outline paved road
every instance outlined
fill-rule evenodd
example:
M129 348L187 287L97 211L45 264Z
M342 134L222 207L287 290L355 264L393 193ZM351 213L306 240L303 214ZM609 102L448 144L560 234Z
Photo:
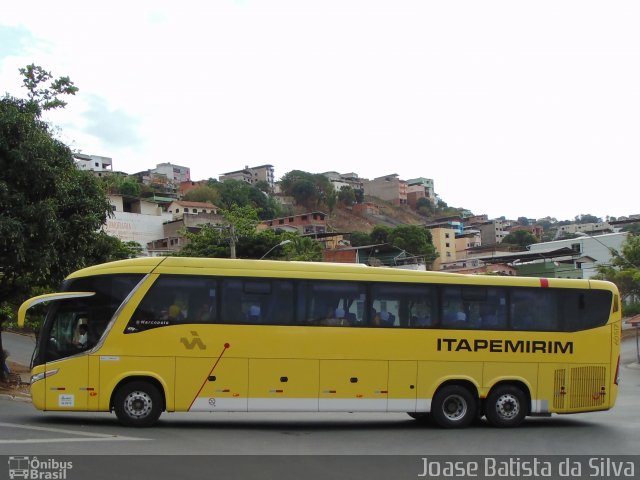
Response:
M9 352L9 360L26 366L30 365L31 357L35 348L35 337L28 335L23 335L2 331L3 348Z

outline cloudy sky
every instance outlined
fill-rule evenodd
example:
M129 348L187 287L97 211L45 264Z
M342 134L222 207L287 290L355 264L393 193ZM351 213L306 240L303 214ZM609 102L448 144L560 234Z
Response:
M273 164L278 178L290 170L355 172L366 179L394 173L402 178L433 177L437 194L448 204L497 217L555 217L562 221L583 214L619 216L640 213L639 190L640 118L640 1L553 1L305 0L180 0L113 0L106 2L32 0L4 3L0 17L0 94L25 95L17 69L33 62L58 76L69 75L80 90L65 109L47 117L59 128L59 136L74 150L113 158L114 169L133 174L166 161L190 167L193 180L208 178L249 165Z

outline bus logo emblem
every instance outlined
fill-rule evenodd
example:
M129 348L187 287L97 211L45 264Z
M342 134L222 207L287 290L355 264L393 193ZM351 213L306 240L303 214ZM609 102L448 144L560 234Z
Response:
M185 337L181 337L180 341L184 346L187 350L193 350L197 346L201 350L206 350L206 346L200 338L198 333L195 331L190 331L193 338L189 339Z

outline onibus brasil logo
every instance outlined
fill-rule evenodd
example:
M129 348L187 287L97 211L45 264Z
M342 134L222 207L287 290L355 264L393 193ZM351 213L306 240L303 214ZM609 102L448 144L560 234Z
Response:
M74 467L71 461L61 461L49 458L45 459L38 459L38 457L20 456L10 456L8 460L9 478L14 479L51 480L66 480L68 477L66 473Z

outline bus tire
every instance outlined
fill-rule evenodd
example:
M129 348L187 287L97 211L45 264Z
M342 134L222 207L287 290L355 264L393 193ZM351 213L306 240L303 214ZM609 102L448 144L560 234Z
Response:
M486 399L485 410L485 414L488 421L493 427L514 427L520 425L528 413L527 400L526 394L518 387L514 385L503 385L494 388Z
M148 427L153 425L157 421L161 414L163 409L163 403L162 396L157 387L148 382L142 381L134 381L123 385L118 389L114 399L114 410L119 421L125 426L140 427Z
M431 416L436 424L443 428L461 428L466 427L473 421L476 416L477 402L472 393L466 388L460 385L446 385L437 391L432 401Z

